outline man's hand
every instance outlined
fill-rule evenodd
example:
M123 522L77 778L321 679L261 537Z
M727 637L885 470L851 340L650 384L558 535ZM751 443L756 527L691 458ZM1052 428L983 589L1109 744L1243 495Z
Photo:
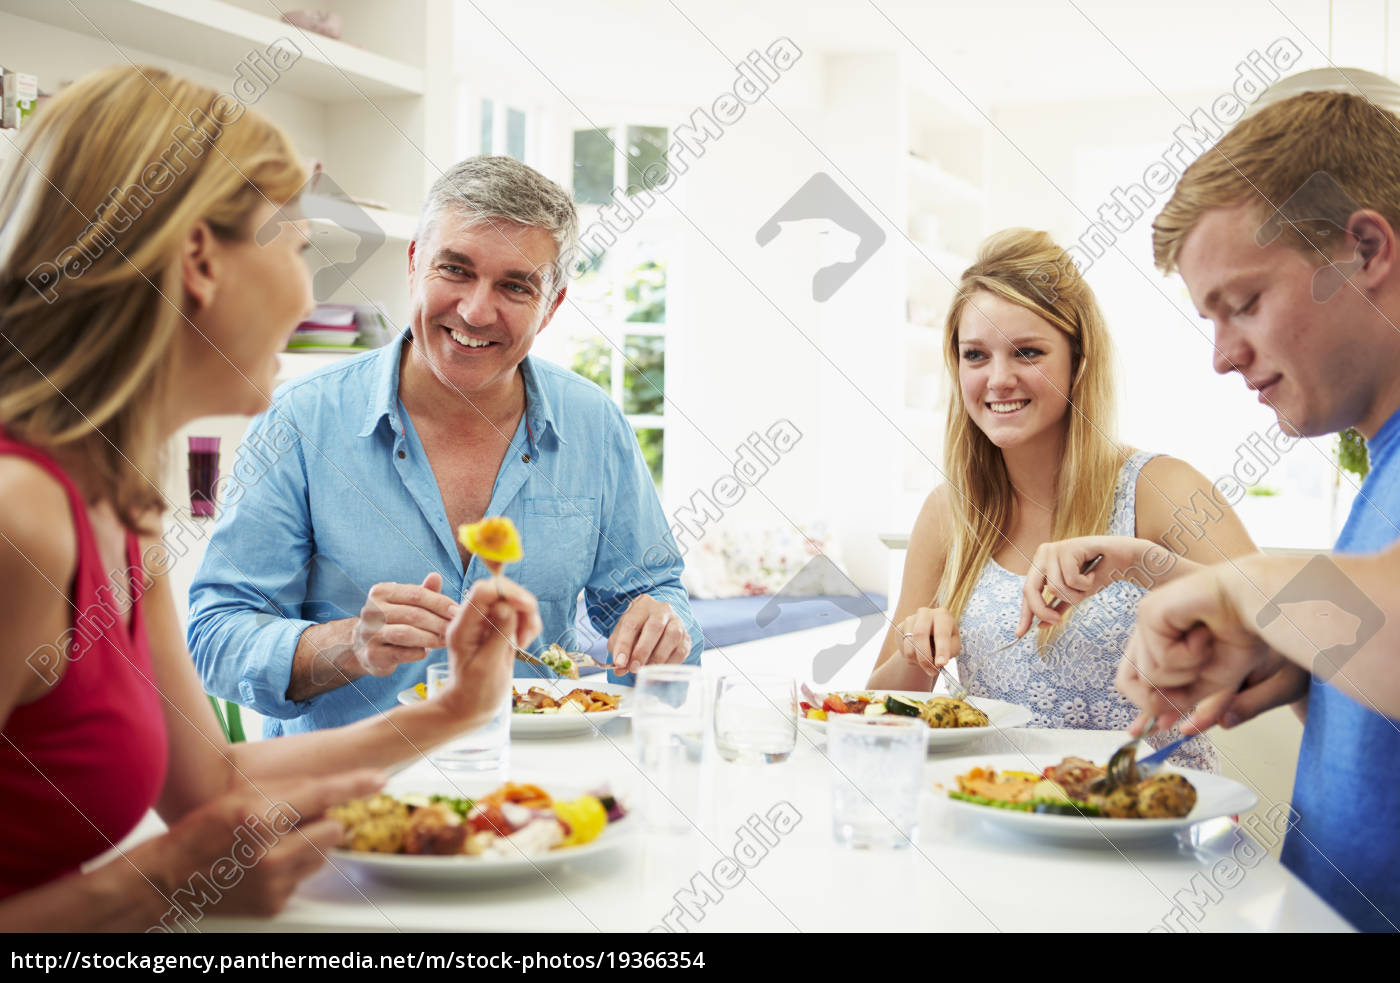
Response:
M682 663L690 653L691 639L670 605L644 594L635 597L616 625L609 639L608 650L613 654L613 671L620 675L635 671L645 665Z
M1139 604L1137 626L1122 659L1116 681L1117 688L1143 711L1129 732L1140 733L1149 717L1156 716L1158 728L1166 729L1197 707L1183 726L1188 732L1202 729L1222 716L1250 680L1263 680L1279 668L1278 656L1244 624L1223 579L1231 574L1225 565L1206 568L1148 594Z
M1237 694L1224 692L1204 700L1182 725L1181 732L1186 735L1199 733L1218 723L1226 729L1233 728L1275 707L1294 704L1308 696L1312 674L1272 651L1249 676Z
M353 631L352 650L355 661L366 674L381 677L389 675L401 664L424 659L431 650L445 647L448 624L458 613L460 607L440 592L442 581L440 574L434 572L427 575L421 585L382 583L372 586Z

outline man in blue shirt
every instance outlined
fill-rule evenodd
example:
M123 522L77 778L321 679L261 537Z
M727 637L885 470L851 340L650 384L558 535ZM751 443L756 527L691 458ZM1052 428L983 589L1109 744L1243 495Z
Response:
M260 464L224 507L191 590L187 642L208 691L264 713L268 736L342 724L393 705L398 693L425 679L425 657L445 644L443 633L465 588L488 572L458 540L458 526L489 516L508 516L520 530L525 555L509 575L537 596L544 629L535 647L554 642L576 648L573 625L580 590L593 626L608 634L614 681L649 663L698 663L702 641L681 583L681 559L633 432L616 406L594 384L528 354L565 296L564 262L577 235L577 215L568 194L537 172L507 157L477 157L457 165L432 187L409 252L412 323L403 337L379 350L348 359L285 386L244 438Z
M1216 371L1238 371L1289 433L1315 437L1355 426L1369 441L1371 468L1332 557L1255 557L1213 567L1154 592L1140 605L1138 626L1119 673L1119 687L1162 727L1195 705L1188 732L1220 720L1230 726L1270 707L1306 699L1306 720L1292 803L1296 815L1283 846L1283 863L1359 929L1396 932L1400 920L1400 702L1400 594L1395 585L1400 549L1369 557L1400 539L1400 128L1400 119L1380 106L1400 106L1400 87L1375 76L1336 69L1334 78L1287 79L1183 174L1172 199L1153 223L1157 263L1166 271L1178 268L1200 313L1216 325Z

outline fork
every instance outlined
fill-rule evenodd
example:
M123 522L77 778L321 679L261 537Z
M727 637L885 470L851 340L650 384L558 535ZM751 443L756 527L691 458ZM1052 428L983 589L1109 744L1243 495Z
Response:
M1167 758L1182 745L1191 739L1191 736L1183 736L1166 745L1141 761L1137 762L1137 770L1140 781L1148 779L1157 773L1166 762Z
M1089 786L1089 792L1106 793L1120 786L1134 783L1142 777L1136 765L1136 750L1139 743L1145 740L1155 733L1157 717L1150 717L1141 737L1131 738L1117 749L1109 759L1104 776L1094 780ZM1149 760L1155 764L1169 754L1181 741L1166 747L1166 755L1159 752L1154 754Z
M533 667L546 670L556 677L558 674L538 658L526 650L522 648L517 647L514 654L516 658Z

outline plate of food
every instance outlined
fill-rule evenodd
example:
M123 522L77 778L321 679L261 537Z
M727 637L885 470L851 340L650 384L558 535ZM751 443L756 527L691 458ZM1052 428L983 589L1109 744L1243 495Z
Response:
M632 821L623 805L605 788L589 792L553 787L551 792L538 785L507 783L477 797L419 794L378 794L333 807L327 815L340 820L345 828L342 845L331 853L336 864L384 879L415 882L472 882L527 876L619 847L630 833Z
M1182 831L1202 821L1243 813L1257 805L1258 797L1244 785L1222 776L1167 766L1149 777L1108 791L1092 787L1092 783L1105 774L1104 766L1082 758L1068 757L1056 762L1022 754L1005 754L976 758L962 758L943 763L936 788L945 794L947 805L992 824L1039 837L1058 840L1123 843L1151 839Z
M963 701L927 692L878 690L844 691L821 694L804 689L804 697L799 705L800 725L811 734L825 737L827 719L835 713L856 713L864 715L896 714L923 719L930 729L927 746L930 751L941 751L969 743L990 730L1022 726L1034 718L1030 708L977 696Z
M553 738L586 734L627 712L626 704L631 694L631 687L602 682L581 686L571 679L518 678L513 681L511 736L521 738ZM398 694L399 703L410 705L426 699L426 683L421 683Z

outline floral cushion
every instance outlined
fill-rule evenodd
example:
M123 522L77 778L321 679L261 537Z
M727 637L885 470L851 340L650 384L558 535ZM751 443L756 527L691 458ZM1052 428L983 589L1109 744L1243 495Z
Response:
M781 592L794 596L860 594L859 590L843 572L837 541L824 521L803 522L801 531L789 524L762 526L734 523L715 526L686 552L683 582L692 598L717 598L775 594Z

